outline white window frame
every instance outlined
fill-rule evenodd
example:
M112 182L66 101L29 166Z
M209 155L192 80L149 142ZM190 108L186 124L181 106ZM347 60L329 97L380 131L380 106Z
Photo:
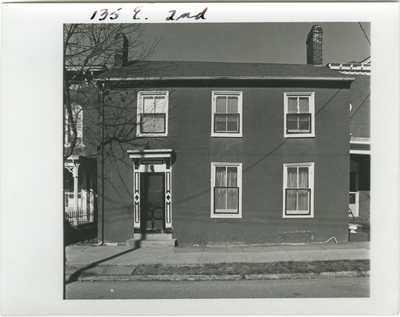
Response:
M212 95L211 128L211 137L242 137L243 135L243 110L242 112L243 104L243 93L240 91L212 91ZM214 115L216 112L216 98L220 96L231 96L238 97L238 103L239 125L239 132L226 133L220 132L215 132L214 129Z
M283 168L283 218L313 218L314 216L314 162L308 162L306 163L284 163ZM288 177L287 169L291 167L308 167L309 171L308 180L309 182L308 187L310 190L310 214L286 214L286 193Z
M211 214L211 218L242 218L242 163L226 162L211 162L211 211L210 209ZM216 167L237 167L237 187L239 188L238 207L238 213L234 213L230 214L226 213L225 214L219 213L214 213L214 189L215 185Z
M137 97L137 126L136 135L140 137L154 137L167 136L168 134L168 125L169 119L168 121L169 113L169 92L167 91L139 91ZM160 96L164 96L166 101L165 112L165 132L163 133L142 133L141 130L141 114L143 114L143 97L147 97L145 96L150 96L155 97Z
M285 92L284 95L284 137L287 138L306 138L315 137L315 93L313 92ZM311 119L311 132L307 133L288 133L287 130L287 123L288 105L288 101L289 97L309 97L309 104Z
M77 134L77 138L76 147L80 146L84 146L83 141L83 124L84 126L83 117L83 111L82 107L78 104L71 104L71 109L75 118L74 118L76 126ZM65 131L64 140L65 146L70 147L71 145L71 141L69 141L70 130L69 125L69 115L67 110L65 110ZM78 122L79 119L81 124L80 128L77 126Z

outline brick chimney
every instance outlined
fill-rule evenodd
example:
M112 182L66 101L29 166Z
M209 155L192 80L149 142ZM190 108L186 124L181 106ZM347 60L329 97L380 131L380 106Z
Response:
M307 47L307 64L315 66L320 66L323 64L322 49L322 37L323 31L320 25L313 25L307 37L306 45Z
M115 36L114 58L114 67L122 67L126 65L128 61L128 40L125 34L124 33L120 33Z

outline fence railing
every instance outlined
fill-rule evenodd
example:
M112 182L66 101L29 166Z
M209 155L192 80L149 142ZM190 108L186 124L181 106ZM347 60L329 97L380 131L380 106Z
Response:
M65 214L66 219L68 220L70 224L73 228L77 228L80 225L86 224L95 222L94 221L94 211L89 211L80 210L76 211L66 211Z

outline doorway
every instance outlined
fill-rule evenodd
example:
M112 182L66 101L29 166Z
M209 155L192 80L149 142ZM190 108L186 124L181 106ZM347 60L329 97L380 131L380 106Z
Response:
M140 206L141 232L142 234L151 233L160 233L164 231L165 227L165 173L145 172L147 173L141 173L140 178L140 199L141 203Z

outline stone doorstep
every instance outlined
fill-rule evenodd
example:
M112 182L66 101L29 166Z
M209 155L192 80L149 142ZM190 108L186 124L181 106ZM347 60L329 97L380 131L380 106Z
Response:
M130 247L150 248L161 248L170 247L172 248L176 246L176 239L158 240L144 240L130 239L126 241L126 247L132 248Z
M172 234L170 233L160 233L144 234L140 234L134 233L133 239L138 240L152 240L150 241L157 240L172 240Z

